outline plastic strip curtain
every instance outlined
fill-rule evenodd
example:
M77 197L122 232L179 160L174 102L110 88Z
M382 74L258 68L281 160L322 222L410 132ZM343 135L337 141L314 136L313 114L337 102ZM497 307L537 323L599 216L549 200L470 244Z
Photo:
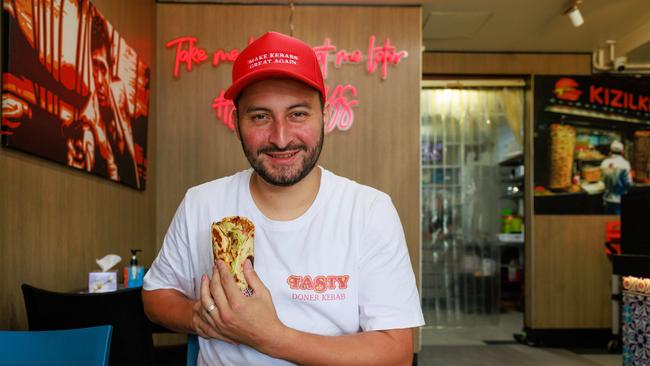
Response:
M501 267L496 237L500 229L500 217L502 185L497 161L511 145L520 145L523 114L523 90L508 88L484 88L480 89L424 89L421 95L422 215L422 280L423 284L422 299L427 325L439 327L463 327L496 323L499 309Z

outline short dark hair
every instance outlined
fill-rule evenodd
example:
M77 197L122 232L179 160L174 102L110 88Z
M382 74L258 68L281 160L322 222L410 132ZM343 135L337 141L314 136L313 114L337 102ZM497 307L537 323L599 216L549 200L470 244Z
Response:
M99 15L99 13L95 11L92 17L91 24L91 51L100 50L98 49L104 48L106 51L108 64L111 69L113 66L113 59L111 51L111 43L107 25L105 19Z

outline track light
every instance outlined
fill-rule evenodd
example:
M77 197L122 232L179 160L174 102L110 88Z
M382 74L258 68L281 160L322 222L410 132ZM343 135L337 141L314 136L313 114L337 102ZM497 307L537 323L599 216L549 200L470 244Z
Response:
M574 0L572 5L563 13L568 16L571 22L574 27L580 27L584 22L584 20L581 13L579 8L577 7L583 2L580 0Z

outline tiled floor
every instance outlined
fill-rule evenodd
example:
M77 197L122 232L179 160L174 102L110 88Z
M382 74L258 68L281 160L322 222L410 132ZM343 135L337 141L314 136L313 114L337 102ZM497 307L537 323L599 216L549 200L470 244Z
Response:
M495 366L499 365L534 366L618 366L622 365L621 354L606 354L601 350L594 350L593 354L584 354L584 349L579 353L564 349L532 347L515 343L513 337L513 333L521 331L523 323L523 314L516 312L511 312L500 315L497 320L488 324L465 328L440 329L432 327L424 327L422 333L422 349L418 356L418 365L423 366Z
M485 341L513 341L513 333L522 331L523 325L523 314L519 312L508 312L492 317L490 321L485 321L475 320L476 325L471 327L457 328L437 328L429 326L422 327L422 346L438 346L485 345Z
M525 346L526 345L512 344L514 345L454 346L424 346L418 357L418 366L490 366L505 365L528 366L619 366L623 363L620 355L580 355L564 349L549 349Z

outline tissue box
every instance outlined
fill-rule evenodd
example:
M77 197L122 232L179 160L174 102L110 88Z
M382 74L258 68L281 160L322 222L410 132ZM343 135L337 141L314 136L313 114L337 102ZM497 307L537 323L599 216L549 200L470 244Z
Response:
M107 272L89 272L88 293L96 293L116 291L117 289L117 272L113 271Z

